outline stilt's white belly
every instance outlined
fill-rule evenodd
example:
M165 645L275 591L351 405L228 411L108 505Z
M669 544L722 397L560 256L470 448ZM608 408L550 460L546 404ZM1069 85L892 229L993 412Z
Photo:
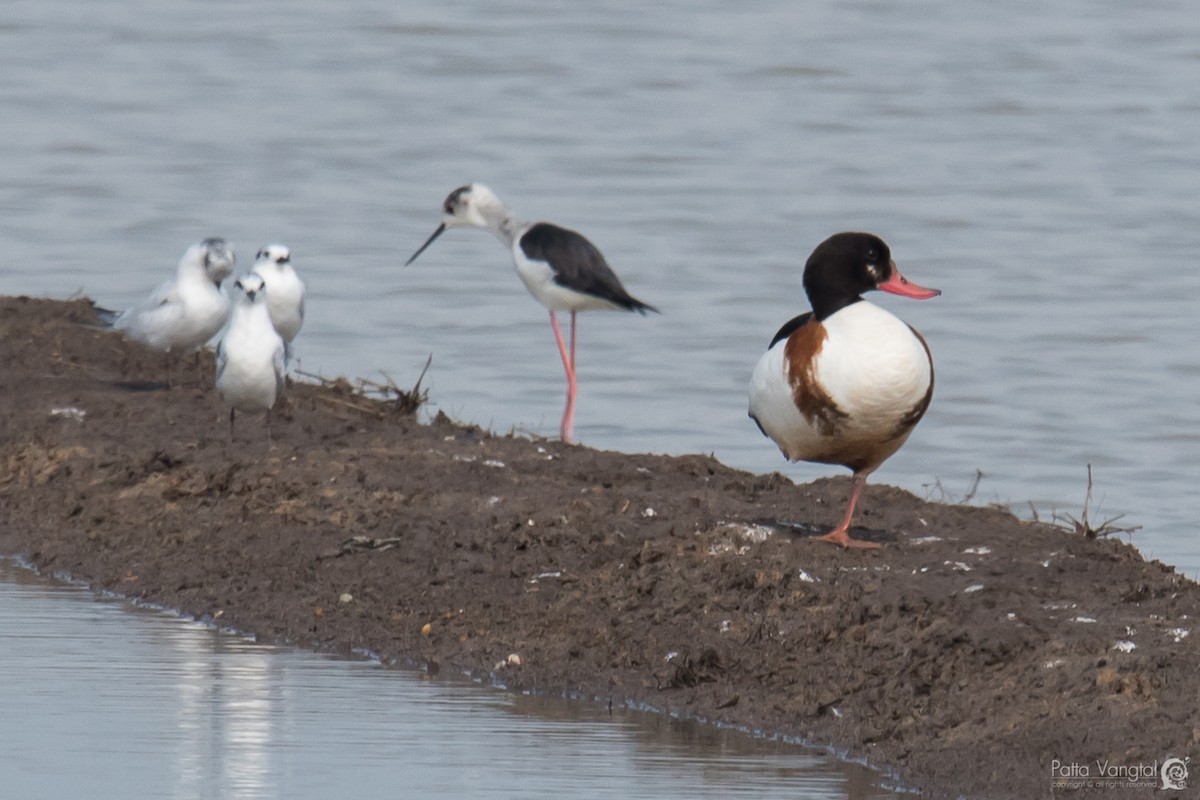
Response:
M607 310L618 310L618 306L602 298L569 289L555 282L555 272L547 262L528 259L521 250L519 242L513 246L513 256L518 274L527 289L539 302L552 311Z

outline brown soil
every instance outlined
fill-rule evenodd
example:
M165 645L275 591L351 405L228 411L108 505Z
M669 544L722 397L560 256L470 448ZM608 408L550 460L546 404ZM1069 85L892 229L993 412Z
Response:
M258 417L242 415L235 444L229 441L226 412L211 387L211 357L175 366L183 386L159 388L164 360L93 327L88 303L0 297L0 553L23 554L42 570L66 572L99 588L151 600L262 636L325 649L367 648L384 658L489 677L506 686L640 704L841 747L931 796L1041 797L1051 795L1051 763L1140 762L1194 754L1200 741L1200 637L1172 634L1200 616L1200 587L1117 540L1087 538L994 509L933 504L878 483L867 488L855 534L885 544L878 552L845 551L811 539L812 530L835 523L847 498L848 478L797 486L783 476L738 472L704 456L668 457L608 452L486 432L440 419L429 425L343 387L294 384L275 419L273 448ZM1121 796L1128 794L1069 789L1059 796ZM1113 648L1120 640L1137 644L1131 653Z

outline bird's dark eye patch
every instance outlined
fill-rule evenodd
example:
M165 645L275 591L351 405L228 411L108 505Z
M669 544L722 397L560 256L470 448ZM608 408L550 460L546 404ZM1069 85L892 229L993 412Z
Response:
M443 204L443 209L446 214L454 214L457 207L462 204L462 197L471 191L471 185L467 185L458 188L449 194Z

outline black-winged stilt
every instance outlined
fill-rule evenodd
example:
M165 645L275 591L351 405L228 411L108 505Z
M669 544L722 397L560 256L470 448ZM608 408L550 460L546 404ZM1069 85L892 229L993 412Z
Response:
M657 309L635 298L627 292L598 249L579 233L548 222L523 222L514 217L488 187L476 182L456 189L443 202L443 221L404 265L410 264L449 227L471 226L490 231L510 250L518 273L529 292L549 310L551 323L568 382L566 405L560 428L562 441L573 444L574 411L577 391L575 346L576 338L576 313L581 310L599 309L637 311L643 314ZM570 346L566 345L556 317L556 311L569 311L571 315Z

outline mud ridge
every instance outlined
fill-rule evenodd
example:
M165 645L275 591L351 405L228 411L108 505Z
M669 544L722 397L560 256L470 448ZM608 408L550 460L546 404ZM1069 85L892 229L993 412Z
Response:
M798 486L780 474L756 475L728 468L711 458L606 452L520 436L495 435L439 417L430 424L353 392L351 385L292 384L273 426L274 448L252 414L239 419L238 442L229 442L226 413L211 388L212 358L175 365L179 382L162 389L163 359L94 328L88 302L0 298L0 553L21 555L44 571L60 570L101 589L167 606L274 640L347 653L363 648L385 659L488 676L507 687L641 705L840 748L933 797L1121 797L1120 789L1052 788L1051 762L1128 764L1195 755L1200 734L1194 708L1200 693L1200 635L1188 635L1200 612L1199 586L1115 538L1090 539L991 508L931 504L895 487L869 486L854 534L884 543L878 552L843 551L810 538L840 516L850 483L843 477Z

